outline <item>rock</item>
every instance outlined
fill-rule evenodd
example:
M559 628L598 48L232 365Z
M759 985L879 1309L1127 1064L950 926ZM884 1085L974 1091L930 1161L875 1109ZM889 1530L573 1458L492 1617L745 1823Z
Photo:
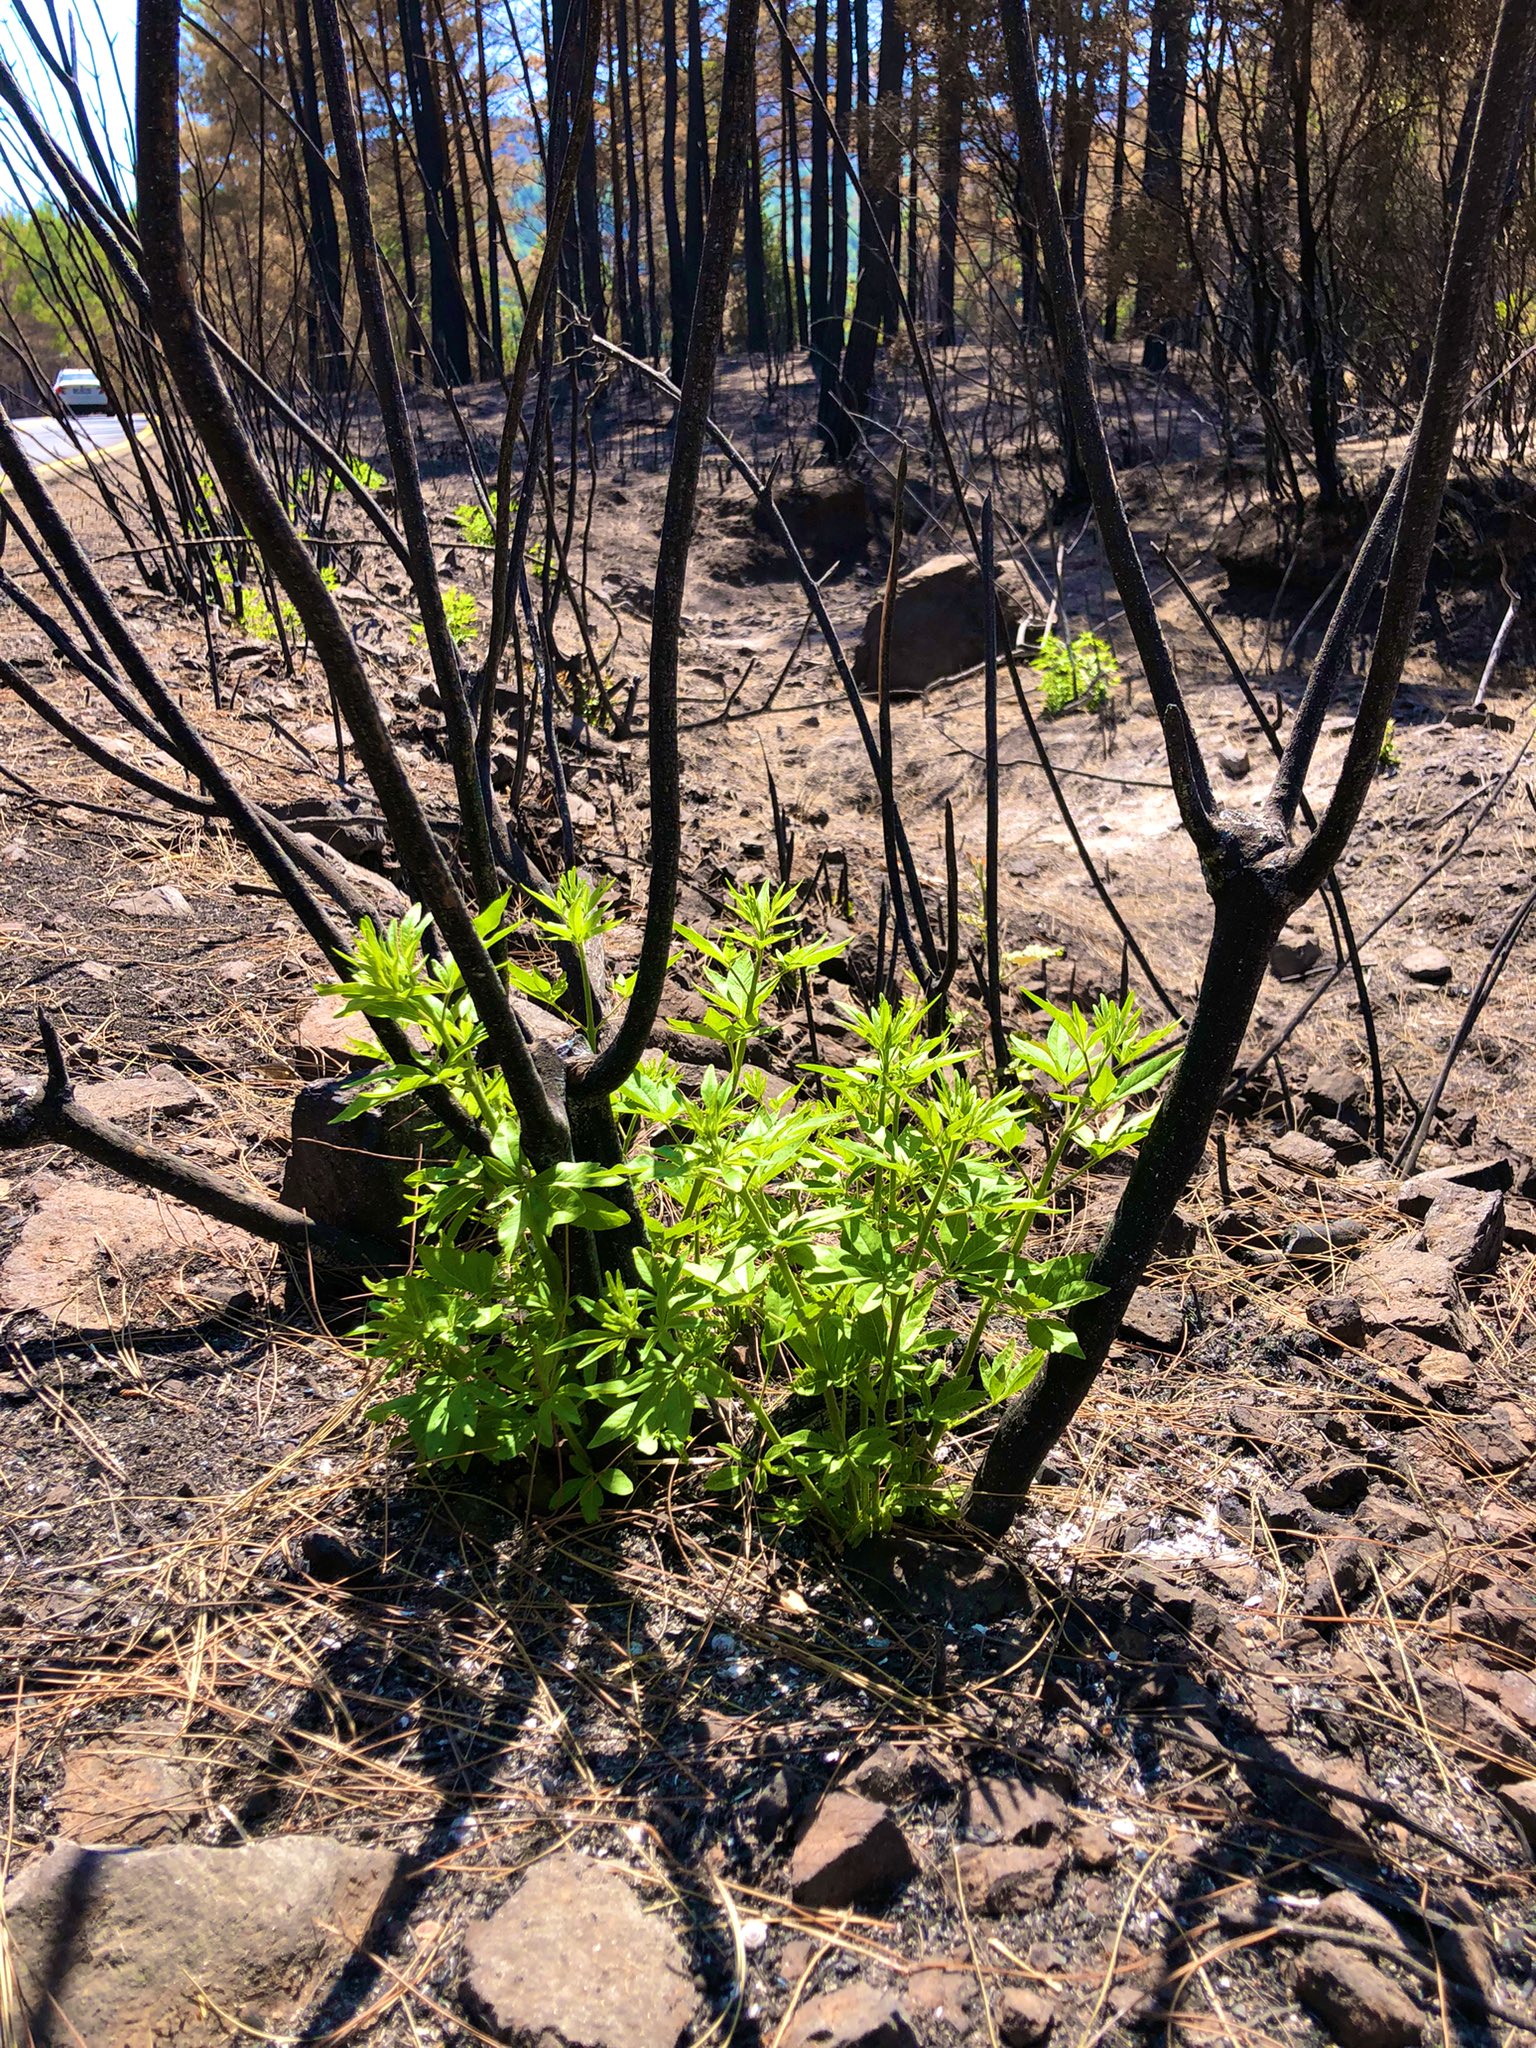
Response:
M1006 1987L994 2001L993 2017L999 2039L1009 2048L1038 2048L1050 2035L1056 2016L1056 2007L1052 2001L1038 1992L1023 1987Z
M405 1242L408 1201L406 1178L421 1161L419 1128L403 1104L367 1110L344 1123L334 1121L358 1083L355 1078L311 1080L295 1096L291 1121L291 1145L282 1183L282 1200L320 1222L367 1236L387 1245Z
M989 1776L967 1786L963 1811L963 1830L970 1840L982 1843L1026 1843L1039 1847L1065 1831L1069 1815L1062 1798L1051 1789L1014 1778Z
M1359 1302L1352 1295L1315 1296L1308 1304L1305 1311L1308 1322L1332 1342L1349 1349L1363 1349L1367 1334Z
M985 604L979 568L971 556L957 553L938 557L901 577L897 582L887 685L892 698L917 697L933 684L977 666L984 658ZM864 694L874 695L878 684L875 672L884 598L870 608L852 663L855 681ZM1023 586L1015 571L1004 568L996 584L999 647L1012 644L1024 616Z
M1499 1707L1481 1698L1459 1679L1422 1665L1415 1673L1415 1685L1428 1725L1443 1739L1467 1753L1474 1776L1510 1774L1509 1767L1536 1763L1536 1743Z
M1463 1658L1454 1665L1452 1675L1495 1705L1528 1734L1536 1734L1536 1681L1524 1672L1493 1670Z
M1298 1131L1288 1131L1268 1145L1269 1156L1279 1165L1292 1172L1308 1178L1331 1178L1336 1174L1338 1162L1334 1153L1327 1145Z
M923 1745L915 1743L884 1743L856 1767L847 1780L850 1789L869 1800L889 1804L939 1800L948 1797L954 1789L952 1781Z
M35 1313L68 1330L100 1329L154 1314L171 1298L196 1305L199 1277L249 1263L249 1237L169 1198L69 1178L46 1196L23 1226L0 1270L0 1310Z
M1353 1126L1329 1117L1313 1117L1307 1125L1308 1134L1329 1147L1343 1164L1356 1164L1371 1156L1371 1145Z
M1321 2021L1342 2048L1405 2048L1422 2037L1420 2013L1406 1993L1362 1954L1324 1941L1308 1945L1297 1963L1296 1990L1301 2003Z
M287 2035L363 1943L395 1886L401 1862L392 1852L346 1845L319 1837L277 1836L228 1849L191 1846L113 1851L61 1843L15 1878L5 1892L5 1919L24 2009L29 2012L36 2048L98 2048L174 2040L177 2048L213 2048L231 2038L222 2013L238 2014L244 2027Z
M1449 1262L1436 1254L1399 1244L1378 1247L1366 1255L1355 1267L1352 1277L1368 1331L1391 1329L1404 1331L1447 1349L1466 1350L1455 1275Z
M1054 1898L1057 1882L1067 1856L1061 1847L999 1846L967 1846L955 1851L963 1899L969 1911L1000 1917L1050 1905Z
M211 1105L211 1097L169 1064L160 1064L141 1074L124 1075L76 1088L76 1099L82 1107L110 1121L122 1122L152 1113L162 1117L182 1114Z
M1457 1414L1472 1414L1479 1407L1481 1397L1479 1383L1470 1361L1462 1354L1436 1349L1427 1352L1417 1368L1417 1375L1424 1390L1437 1405Z
M1536 1664L1536 1592L1520 1584L1496 1585L1485 1587L1467 1606L1455 1610L1453 1619L1456 1633L1505 1648L1529 1664Z
M1525 1463L1531 1449L1529 1427L1516 1409L1512 1415L1507 1408L1505 1412L1483 1420L1475 1419L1462 1421L1455 1432L1458 1446L1474 1471L1484 1474L1499 1474L1513 1471Z
M1284 1246L1287 1256L1297 1261L1318 1260L1332 1260L1340 1253L1354 1250L1367 1241L1369 1234L1366 1224L1357 1219L1344 1218L1339 1220L1297 1225L1287 1235Z
M1409 980L1424 985L1439 986L1447 984L1452 978L1453 964L1447 955L1437 948L1428 945L1414 948L1400 958L1399 969Z
M513 1895L488 1918L471 1926L466 1937L461 1999L471 2019L496 2038L526 2048L676 2048L695 2015L697 2000L687 1959L677 1935L661 1915L646 1911L632 1884L618 1871L564 1849L534 1865Z
M936 1962L929 1966L916 1969L906 1976L901 1987L901 1999L906 2012L915 2019L929 2017L943 2022L961 2034L968 2033L970 2026L968 2015L978 2001L979 1989L974 1971L968 1968L944 1968Z
M1100 1872L1111 1868L1119 1858L1121 1845L1105 1828L1095 1823L1089 1823L1078 1828L1072 1837L1071 1846L1074 1861L1080 1868Z
M1425 1249L1446 1259L1458 1277L1465 1278L1490 1272L1497 1263L1503 1244L1505 1221L1504 1197L1501 1193L1446 1187L1435 1197L1424 1219Z
M1536 1860L1536 1779L1523 1779L1502 1787L1498 1795L1501 1804L1534 1860Z
M1356 1506L1368 1491L1371 1475L1368 1467L1360 1461L1343 1461L1299 1474L1295 1482L1298 1491L1315 1507L1330 1513L1344 1513Z
M298 1023L294 1044L295 1063L301 1073L312 1075L329 1075L356 1069L360 1064L377 1062L382 1055L377 1040L365 1019L356 1015L342 1016L343 997L322 994L313 1001Z
M1186 1258L1195 1250L1199 1237L1198 1227L1183 1211L1176 1209L1169 1218L1158 1240L1158 1251L1162 1256L1173 1259Z
M846 569L864 558L874 529L865 481L843 471L806 472L776 492L773 499L798 548L818 575L831 568ZM753 523L759 532L774 538L774 526L761 503L754 510Z
M799 1775L780 1765L772 1771L759 1789L746 1803L747 1819L757 1839L766 1843L776 1841L788 1825L800 1801L802 1790Z
M821 1803L795 1846L789 1873L792 1896L800 1904L834 1909L885 1896L900 1887L915 1873L918 1865L904 1833L885 1808L854 1793L833 1792Z
M1366 1129L1370 1112L1370 1089L1366 1077L1357 1071L1341 1066L1310 1070L1302 1093L1308 1108L1315 1116L1340 1123L1362 1133Z
M1217 760L1222 773L1230 780L1242 780L1250 774L1251 761L1248 749L1228 745L1218 748Z
M372 869L349 858L324 838L313 833L300 831L294 835L308 846L311 857L334 877L337 882L378 925L405 916L410 908L410 900L397 885Z
M1321 950L1315 938L1298 927L1288 926L1283 929L1271 950L1269 958L1269 971L1276 979L1284 981L1300 978L1314 966L1321 956Z
M114 1736L65 1753L63 1783L55 1799L54 1816L57 1832L73 1842L90 1845L113 1843L147 1848L180 1840L206 1810L197 1782L187 1765L173 1754L174 1735L162 1725L143 1729L129 1726Z
M1536 1250L1536 1205L1523 1198L1507 1199L1505 1239L1507 1244L1518 1250L1527 1252Z
M179 889L169 883L159 886L129 893L112 901L110 908L123 916L145 919L190 920L194 915L191 905Z
M379 1574L378 1560L358 1550L333 1531L314 1527L302 1533L298 1541L298 1552L305 1574L318 1583L330 1585L353 1585L377 1579Z
M1491 1158L1460 1162L1418 1173L1403 1182L1398 1192L1397 1205L1400 1213L1416 1218L1425 1216L1434 1200L1449 1187L1490 1192L1495 1191L1508 1193L1514 1183L1514 1166L1507 1157L1495 1156Z
M1124 1340L1162 1350L1177 1350L1184 1337L1184 1318L1182 1302L1178 1296L1143 1287L1134 1293L1121 1321L1120 1334Z
M783 2048L916 2048L917 2037L895 1994L857 1981L805 2001L796 2012L783 2039Z
M1302 1607L1310 1620L1339 1620L1351 1613L1376 1587L1373 1571L1374 1547L1351 1537L1327 1544L1313 1553L1303 1577Z

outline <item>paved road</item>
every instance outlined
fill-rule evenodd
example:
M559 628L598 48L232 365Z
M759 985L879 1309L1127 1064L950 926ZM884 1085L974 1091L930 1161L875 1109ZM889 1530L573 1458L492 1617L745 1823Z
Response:
M75 415L63 421L45 417L18 418L11 422L26 456L39 468L80 460L90 452L108 453L128 447L130 434L142 434L148 422L136 415L126 424L116 416L96 413Z

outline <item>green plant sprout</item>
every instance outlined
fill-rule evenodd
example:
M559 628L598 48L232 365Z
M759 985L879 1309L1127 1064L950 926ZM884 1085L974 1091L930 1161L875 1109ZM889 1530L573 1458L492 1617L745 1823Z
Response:
M275 642L278 638L277 618L281 619L284 633L290 642L305 639L302 619L289 598L279 597L276 618L264 594L259 590L252 590L245 593L239 617L242 628L255 640ZM216 565L223 606L231 616L235 615L233 578L221 559ZM333 590L340 586L340 574L335 568L327 567L320 572L325 587Z
M767 883L732 889L718 930L678 929L705 1011L689 1028L723 1055L689 1088L672 1062L651 1056L613 1097L623 1154L613 1166L566 1162L536 1172L525 1158L503 1078L474 1059L481 1032L453 964L424 955L422 913L362 933L339 993L345 1009L392 1017L421 1035L424 1066L374 1068L343 1115L442 1084L491 1136L484 1157L450 1150L440 1132L412 1183L413 1264L376 1284L364 1342L399 1388L377 1408L427 1461L546 1459L560 1466L552 1503L593 1518L653 1461L697 1461L710 1488L757 1500L785 1521L813 1518L849 1541L955 1511L961 1487L947 1465L955 1436L1026 1386L1050 1352L1076 1348L1066 1313L1091 1295L1084 1255L1033 1254L1031 1234L1077 1173L1140 1140L1177 1051L1144 1025L1134 997L1063 1010L1036 998L1044 1033L1010 1041L1020 1084L988 1092L965 1071L973 1058L917 1000L842 1009L859 1051L847 1066L800 1064L796 1085L772 1101L748 1054L788 990L839 949L803 933L797 892ZM598 1031L593 996L544 964L557 943L581 959L585 939L614 926L603 888L572 872L520 922L498 901L476 923L515 991L565 1012L590 1045ZM566 1230L613 1231L638 1216L639 1248L615 1258L596 1296L571 1293L561 1247Z
M1121 678L1118 663L1110 643L1088 631L1077 633L1069 644L1053 633L1047 632L1030 664L1038 674L1043 707L1048 716L1060 716L1078 702L1096 714L1106 709Z
M1378 757L1378 769L1384 772L1395 773L1400 766L1400 755L1396 732L1395 719L1388 718L1383 731Z
M479 604L473 593L446 582L442 587L442 600L449 634L456 646L463 646L476 637L479 629ZM425 638L425 627L418 621L409 628L409 639L419 642Z
M462 540L471 545L487 548L494 546L498 494L493 491L488 494L489 509L476 502L461 503L452 508L450 517Z

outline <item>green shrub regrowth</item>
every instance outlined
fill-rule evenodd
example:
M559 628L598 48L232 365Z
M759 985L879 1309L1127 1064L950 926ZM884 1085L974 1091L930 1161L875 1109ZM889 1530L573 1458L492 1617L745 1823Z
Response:
M560 1458L553 1503L596 1516L605 1500L628 1495L646 1461L695 1459L713 1488L756 1498L783 1519L813 1517L847 1539L954 1512L960 1488L948 1465L954 1435L1027 1385L1048 1353L1075 1348L1066 1312L1091 1294L1084 1256L1038 1253L1031 1236L1076 1172L1138 1141L1152 1118L1155 1089L1177 1056L1131 998L1064 1010L1035 999L1044 1034L1011 1040L1019 1084L990 1092L967 1072L972 1056L915 1000L843 1009L858 1051L847 1065L801 1063L795 1084L780 1094L748 1058L782 996L839 949L802 933L797 893L769 884L733 890L719 930L679 929L705 1013L685 1029L716 1048L696 1088L664 1057L647 1058L614 1099L625 1151L616 1167L568 1161L536 1171L524 1154L503 1079L475 1057L482 1035L453 963L424 955L419 911L378 931L365 924L340 993L347 1009L393 1017L422 1035L425 1066L375 1068L344 1114L442 1083L491 1135L486 1155L431 1155L413 1178L411 1268L377 1283L365 1341L400 1388L375 1412L401 1425L423 1460ZM584 940L613 925L603 889L572 873L520 923L502 899L477 920L515 992L564 1011L591 1044L599 1029L593 995L539 963L554 942L579 962ZM626 1221L624 1198L639 1211L643 1240L629 1261L615 1258L596 1299L569 1291L561 1244L571 1228L605 1235Z
M1077 633L1069 643L1048 631L1031 663L1039 678L1042 703L1047 715L1059 716L1080 701L1095 714L1107 708L1113 691L1120 682L1119 664L1109 643L1088 631Z

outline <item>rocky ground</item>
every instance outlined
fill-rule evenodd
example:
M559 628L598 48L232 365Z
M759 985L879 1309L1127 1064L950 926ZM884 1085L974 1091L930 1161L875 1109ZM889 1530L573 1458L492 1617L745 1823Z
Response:
M347 1335L285 1309L283 1279L261 1249L59 1155L8 1155L0 1188L0 1672L8 1815L0 2038L112 2044L270 2039L858 2048L1119 2041L1158 2033L1383 2047L1536 2032L1536 1615L1529 1301L1536 1278L1536 1104L1524 1073L1529 980L1516 959L1461 1062L1409 1181L1373 1154L1359 1014L1340 978L1238 1105L1027 1525L1001 1555L916 1537L852 1556L705 1504L682 1473L602 1528L527 1523L517 1491L489 1472L451 1487L413 1473L365 1418L371 1377ZM92 1106L258 1187L280 1183L296 1086L344 1059L301 936L227 839L155 815L6 704L0 1061L32 1072L39 1004L55 1017ZM1444 595L1398 711L1399 750L1341 878L1360 933L1451 855L1366 951L1393 1132L1404 1130L1531 866L1520 774L1530 672L1502 671L1491 724L1451 724L1479 669L1480 597ZM724 878L771 868L770 768L825 917L873 945L878 822L853 720L733 484L710 497L688 603L690 918L709 916ZM1154 725L1134 691L1113 723L1075 714L1046 728L1091 853L1171 991L1197 982L1203 894L1177 835ZM1054 993L1114 984L1120 952L1014 723L1003 745L1007 941ZM273 800L349 808L326 829L366 860L368 823L338 790L321 679L230 631L214 732ZM605 450L592 520L614 693L640 672L659 477L639 415ZM946 797L967 851L980 847L980 682L963 675L900 707L902 802L923 862L936 863ZM595 736L570 754L583 857L639 893L644 739ZM381 584L367 610L370 660L423 785L441 789L440 747L419 653ZM1165 591L1199 715L1231 788L1263 786L1263 736ZM1320 911L1278 955L1249 1052L1262 1051L1334 969ZM200 631L127 574L120 592L162 664L207 698ZM1297 683L1264 616L1222 599L1222 622L1286 704ZM1062 567L1070 617L1122 639L1088 540ZM877 544L827 587L834 623L855 644L882 568ZM1147 470L1146 517L1203 479L1198 446ZM1106 1174L1062 1229L1086 1237L1115 1198ZM72 684L62 694L115 749L135 742ZM12 615L0 619L7 652L49 665ZM445 561L468 584L477 567L445 530ZM1048 548L1018 555L1024 600Z

